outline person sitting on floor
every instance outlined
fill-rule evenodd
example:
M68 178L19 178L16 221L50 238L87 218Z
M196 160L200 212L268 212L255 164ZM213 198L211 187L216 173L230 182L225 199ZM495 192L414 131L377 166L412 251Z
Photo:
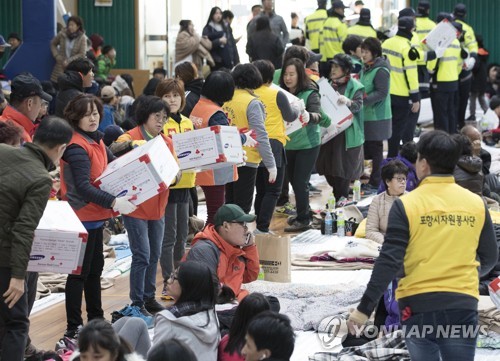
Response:
M175 339L168 340L164 340L159 343L152 348L148 355L147 361L180 361L178 360L187 361L197 361L197 358L193 351L183 342Z
M203 231L197 234L191 243L191 249L185 258L187 260L197 261L208 265L213 273L217 275L222 285L228 286L240 302L249 292L240 288L243 283L248 283L256 280L259 272L259 258L253 235L247 228L247 222L253 222L257 216L247 214L238 206L234 204L225 204L218 209L214 217L214 224L208 224Z
M415 164L417 160L417 149L415 141L410 141L403 144L396 158L388 158L381 162L381 167L385 166L387 163L393 159L397 159L404 163L408 168L408 172L406 184L406 191L409 192L416 188L418 184L419 180L416 173ZM382 181L378 189L379 194L385 191L384 179Z
M194 351L200 361L217 361L217 349L220 339L219 326L216 314L214 310L218 288L218 282L211 270L206 264L193 261L188 261L180 264L177 270L173 272L167 283L166 293L175 300L175 304L157 314L155 322L155 332L153 340L154 347L164 340L175 338L183 342Z
M482 167L482 159L472 154L472 144L466 136L461 134L457 134L453 136L460 145L462 149L460 157L453 173L456 183L466 189L481 196L482 196L483 189L484 177L481 171Z

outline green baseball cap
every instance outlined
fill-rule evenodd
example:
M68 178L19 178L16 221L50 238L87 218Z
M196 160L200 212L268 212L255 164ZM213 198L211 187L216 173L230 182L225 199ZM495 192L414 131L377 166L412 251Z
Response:
M219 226L223 224L223 222L252 222L256 219L255 215L246 214L238 205L232 204L225 204L218 209L214 217L214 226Z

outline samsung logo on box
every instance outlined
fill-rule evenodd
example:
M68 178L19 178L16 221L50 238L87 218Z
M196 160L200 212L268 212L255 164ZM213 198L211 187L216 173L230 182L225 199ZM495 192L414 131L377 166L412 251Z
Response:
M182 158L186 157L191 154L191 151L185 151L185 152L178 154L177 158L178 156L178 158Z
M30 255L30 260L40 260L45 258L45 256L43 255Z

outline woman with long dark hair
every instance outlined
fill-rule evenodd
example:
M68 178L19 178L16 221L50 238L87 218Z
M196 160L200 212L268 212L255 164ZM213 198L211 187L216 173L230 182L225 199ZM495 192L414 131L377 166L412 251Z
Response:
M220 340L219 326L215 310L216 296L218 292L218 282L208 266L202 263L191 261L187 261L180 264L177 270L173 272L167 283L166 293L174 299L174 305L156 315L155 332L153 341L154 345L166 339L176 339L183 342L194 351L200 361L215 361L217 357L217 347Z
M215 65L210 68L213 71L223 68L232 69L233 65L233 61L231 58L230 47L226 46L228 41L228 31L222 19L222 10L218 7L213 7L210 12L206 25L203 30L202 35L210 40L212 44L211 53Z

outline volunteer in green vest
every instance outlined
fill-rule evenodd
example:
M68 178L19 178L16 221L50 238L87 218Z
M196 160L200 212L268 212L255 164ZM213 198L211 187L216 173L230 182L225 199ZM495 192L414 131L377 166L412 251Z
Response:
M323 24L328 17L326 8L327 0L317 0L318 8L315 12L305 18L304 22L305 26L305 35L309 42L309 47L314 53L319 53L319 43L320 33L323 29Z
M332 8L328 10L328 19L323 23L323 28L320 34L320 52L323 56L320 65L320 74L323 76L328 77L330 67L328 63L336 54L343 52L342 48L342 44L347 35L347 25L343 22L345 6L342 1L332 1Z
M360 81L365 88L366 97L363 101L364 129L365 140L364 147L364 153L365 159L372 159L372 169L369 181L365 187L368 189L376 191L381 181L381 163L383 159L383 141L389 139L392 133L392 122L391 101L389 92L390 80L390 66L386 59L382 54L382 49L380 41L374 37L370 37L365 39L361 45L361 53L364 67L360 74Z
M351 77L352 63L350 57L345 54L337 54L331 62L330 81L331 86L340 94L338 104L345 104L354 115L351 125L343 132L339 134L321 146L320 152L316 162L316 170L320 175L324 175L329 185L333 188L333 192L339 205L346 204L349 194L349 188L351 180L359 179L363 172L363 162L364 158L363 153L364 134L363 127L363 114L362 110L364 93L364 86L358 81Z
M276 181L273 183L268 182L269 173L262 162L257 170L256 189L256 196L254 205L255 213L257 216L257 226L254 234L263 233L269 233L269 227L276 204L282 189L286 166L285 146L288 139L286 132L284 121L289 122L295 121L299 116L301 111L305 111L304 106L301 102L290 103L287 98L284 92L271 87L275 69L272 63L267 60L259 60L252 63L259 71L263 80L263 85L254 91L263 104L266 111L265 127L268 134L277 169Z
M237 204L248 214L251 210L258 167L262 161L268 172L268 183L275 183L278 172L266 129L264 124L266 116L263 104L253 92L262 85L262 78L257 68L251 64L239 64L233 70L231 74L235 84L236 89L233 98L223 104L223 109L227 114L230 124L237 127L242 134L252 130L256 138L256 143L253 147L245 146L243 148L247 155L246 165L238 168L238 173L239 177L237 181L226 184L226 195L225 199L226 203Z
M369 9L363 7L359 14L359 21L354 25L348 28L347 35L358 35L364 39L368 37L372 37L376 38L377 34L371 23L371 13Z
M286 232L299 232L310 229L311 219L309 201L309 180L320 149L320 127L328 127L331 123L330 118L322 112L320 97L317 86L306 74L304 64L300 59L290 58L284 64L280 79L280 86L304 101L306 110L299 118L305 126L289 135L290 141L286 144L287 170L289 179L295 194L297 215L288 217L287 223L290 225L283 230Z

